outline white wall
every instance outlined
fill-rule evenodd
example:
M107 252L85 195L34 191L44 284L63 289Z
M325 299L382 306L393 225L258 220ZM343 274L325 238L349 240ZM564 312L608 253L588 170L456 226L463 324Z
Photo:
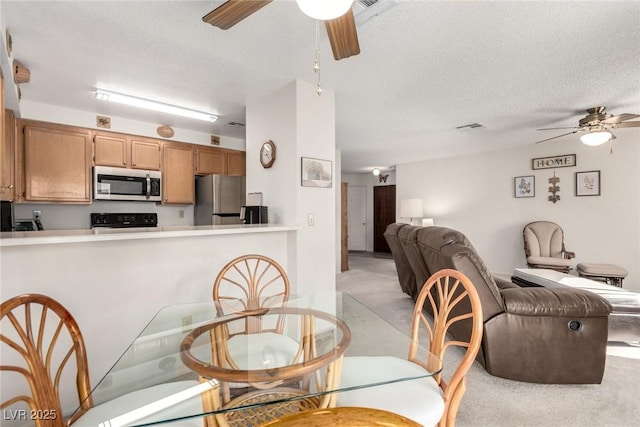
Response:
M567 250L576 252L575 263L584 262L612 263L622 266L630 272L623 286L640 292L640 167L640 131L633 129L618 130L611 156L607 145L593 148L583 145L575 138L495 152L396 165L397 200L417 197L423 199L425 216L434 218L436 225L451 227L459 230L468 236L490 269L495 272L511 273L513 268L526 266L523 249L522 230L526 223L537 220L548 220L558 223L564 230ZM601 196L575 197L575 171L601 170ZM537 170L530 169L532 158L576 153L577 167ZM535 198L514 198L514 176L535 175ZM554 170L559 181L561 200L555 204L548 201L548 179L552 177Z
M374 226L373 207L373 186L396 185L396 175L395 171L384 171L383 174L390 174L385 183L380 183L378 178L371 173L353 174L342 174L342 181L348 183L348 186L362 186L366 188L366 220L367 224L366 229L366 251L372 252L374 244L373 231Z
M20 104L20 118L36 120L94 129L101 129L96 127L96 113L71 109L53 105L31 102L22 100ZM102 130L125 133L172 141L176 141L210 146L210 134L177 127L172 127L175 133L172 138L160 138L157 133L158 123L143 122L116 116L110 116L111 120L111 128ZM240 150L244 150L244 140L235 138L220 136L220 147Z
M269 222L301 226L300 231L294 235L297 260L289 260L290 267L288 271L292 284L293 293L303 294L315 291L335 289L336 226L335 209L336 204L335 193L340 181L336 181L335 142L335 100L333 92L325 91L318 97L313 85L296 80L268 97L247 103L247 192L258 191L263 193L263 201L269 208ZM333 188L301 187L301 157L311 157L333 161ZM272 140L276 146L276 160L271 168L265 170L259 163L259 147L267 140ZM314 215L314 226L308 225L308 214Z

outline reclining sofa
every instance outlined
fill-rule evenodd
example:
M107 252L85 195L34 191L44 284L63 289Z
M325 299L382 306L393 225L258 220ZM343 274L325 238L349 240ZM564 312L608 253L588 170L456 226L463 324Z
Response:
M402 290L415 300L427 277L441 269L448 268L460 271L470 278L477 290L482 304L484 323L482 346L476 358L491 375L513 380L536 383L561 384L600 384L604 373L610 305L605 299L586 290L565 288L522 287L509 281L493 277L471 243L464 234L452 229L441 227L422 227L396 223L388 226L385 235L393 256ZM459 326L451 331L455 338L467 339L471 328L459 322Z

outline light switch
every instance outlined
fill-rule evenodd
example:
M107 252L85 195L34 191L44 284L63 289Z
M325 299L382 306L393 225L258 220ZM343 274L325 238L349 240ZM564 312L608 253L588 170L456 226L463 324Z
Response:
M308 226L314 226L314 214L310 213L308 215Z

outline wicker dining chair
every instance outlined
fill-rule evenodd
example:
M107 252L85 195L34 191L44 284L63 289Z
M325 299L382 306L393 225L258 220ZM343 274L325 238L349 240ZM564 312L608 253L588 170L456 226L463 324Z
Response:
M237 257L226 264L218 274L213 285L213 300L217 303L220 314L228 314L241 311L270 307L284 307L289 298L290 286L289 280L285 271L276 261L264 255L250 254ZM247 320L245 333L268 332L266 331L281 333L283 324L282 318L276 324L268 327L260 323L260 319L251 318Z
M289 298L290 284L285 270L279 263L268 257L257 254L248 254L236 258L228 262L217 275L213 287L213 298L219 315L223 315L264 308L285 307ZM239 370L250 369L248 360L256 360L255 354L267 354L281 365L291 364L300 357L300 343L291 337L283 333L284 316L247 316L243 328L227 329L225 338L227 355L226 359L234 361ZM246 389L247 384L222 382L221 386L224 404L228 403L233 396L240 394ZM212 337L211 342L219 341L221 337ZM218 351L212 347L212 353Z
M462 273L455 270L445 269L437 272L430 277L421 290L415 304L411 332L411 342L407 359L385 356L344 357L341 384L342 388L356 387L361 384L395 379L400 376L415 377L430 372L437 372L443 365L446 350L454 346L462 347L464 351L461 360L447 381L442 372L432 376L338 393L337 406L364 407L381 409L404 416L425 426L454 427L458 408L466 387L465 375L473 363L481 345L483 322L481 304L476 290L470 280ZM460 327L468 329L468 340L456 341L448 339L447 332L450 327ZM428 350L436 358L418 354L420 338L428 338ZM434 317L429 316L424 309L428 300ZM449 372L445 362L445 373Z
M149 403L153 387L133 392L94 407L91 391L86 350L83 337L77 322L66 308L53 298L39 294L23 294L3 302L0 307L0 337L2 358L0 368L3 400L0 405L4 415L31 419L36 427L63 427L71 424L93 426L115 415L115 409L129 411ZM168 392L176 392L199 385L197 380L185 381L158 385ZM190 413L196 413L202 410L202 400L198 397L185 402ZM202 427L204 420L191 420L187 425ZM11 385L11 397L7 397L7 385Z

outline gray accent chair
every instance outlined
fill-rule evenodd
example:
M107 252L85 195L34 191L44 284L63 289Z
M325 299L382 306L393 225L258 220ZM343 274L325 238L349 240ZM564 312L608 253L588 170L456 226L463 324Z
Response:
M541 268L550 269L567 273L571 270L572 266L571 259L575 257L575 253L566 251L564 243L564 237L562 228L558 225L552 222L546 221L536 221L525 225L523 232L524 248L527 265L531 268Z

